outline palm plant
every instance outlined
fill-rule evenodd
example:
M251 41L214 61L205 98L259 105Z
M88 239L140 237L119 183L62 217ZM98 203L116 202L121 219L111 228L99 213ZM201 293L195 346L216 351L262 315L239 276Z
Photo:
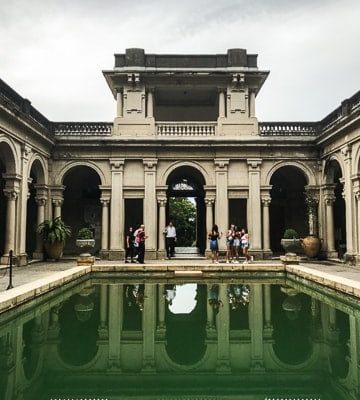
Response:
M60 243L65 244L66 239L71 236L71 228L64 223L61 219L61 217L58 217L52 220L46 220L38 226L37 231L41 236L44 243L52 244L56 242Z

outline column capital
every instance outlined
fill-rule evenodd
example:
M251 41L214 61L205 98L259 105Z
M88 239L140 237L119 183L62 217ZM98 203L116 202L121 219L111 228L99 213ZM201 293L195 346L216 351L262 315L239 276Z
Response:
M42 195L39 195L35 196L35 201L38 206L45 206L47 201L47 196Z
M52 199L52 204L56 207L61 207L63 203L63 199L57 198L56 199Z
M262 163L262 159L247 159L248 170L251 171L260 171L260 167Z
M109 206L110 202L110 197L101 197L100 199L100 203L101 203L103 207L105 207Z
M331 206L333 205L336 199L336 196L333 194L326 194L324 197L324 201L326 205Z
M345 146L340 149L342 150L340 150L343 157L345 161L350 160L351 160L351 157L352 149L350 145L345 145Z
M157 167L158 160L154 158L144 158L143 161L144 168L145 172L151 172L156 171L156 167Z
M360 202L360 188L356 188L358 189L354 190L354 194L358 202Z
M158 205L161 207L165 207L167 203L167 198L165 197L158 197L157 200Z
M266 196L262 197L261 196L261 201L263 206L265 207L269 207L271 203L271 198L270 196L264 197Z
M111 171L114 172L123 172L124 162L125 164L125 159L123 158L117 158L115 159L111 159L109 160L110 164Z
M2 190L4 194L8 200L9 201L15 201L17 199L19 192L19 191L13 188L6 188Z
M226 158L216 158L218 159L214 159L215 167L216 167L216 171L227 171L230 159Z
M313 202L318 203L319 201L320 195L319 188L318 186L314 186L308 185L309 186L305 186L305 193L307 202Z
M204 201L205 201L206 206L211 207L212 207L212 206L215 202L215 197L205 197Z
M27 144L23 144L22 147L22 159L26 161L28 161L30 157L32 152L32 148L28 145Z

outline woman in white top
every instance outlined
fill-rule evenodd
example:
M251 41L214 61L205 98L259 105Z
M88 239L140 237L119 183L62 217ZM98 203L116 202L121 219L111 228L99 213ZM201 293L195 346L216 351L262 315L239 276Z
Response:
M246 263L248 263L251 259L251 258L248 251L249 249L249 235L247 229L245 229L243 228L241 232L241 246L243 254L246 258L247 259L243 262Z

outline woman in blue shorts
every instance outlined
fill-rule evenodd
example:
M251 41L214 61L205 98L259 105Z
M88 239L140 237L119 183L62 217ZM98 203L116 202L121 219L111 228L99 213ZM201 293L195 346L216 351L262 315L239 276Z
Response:
M212 263L218 263L218 251L219 249L218 244L218 240L221 238L222 234L223 233L219 233L218 226L216 225L214 225L211 232L209 232L208 237L208 238L210 241L210 249L212 253Z

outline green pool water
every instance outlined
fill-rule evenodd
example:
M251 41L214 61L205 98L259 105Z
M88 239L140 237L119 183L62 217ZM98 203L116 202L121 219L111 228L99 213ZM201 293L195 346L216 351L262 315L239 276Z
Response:
M220 280L215 278L198 281L162 280L139 278L125 280L93 278L61 289L0 315L0 399L135 399L239 399L243 400L268 399L360 399L360 308L357 300L305 281L268 277L256 279L237 276Z

